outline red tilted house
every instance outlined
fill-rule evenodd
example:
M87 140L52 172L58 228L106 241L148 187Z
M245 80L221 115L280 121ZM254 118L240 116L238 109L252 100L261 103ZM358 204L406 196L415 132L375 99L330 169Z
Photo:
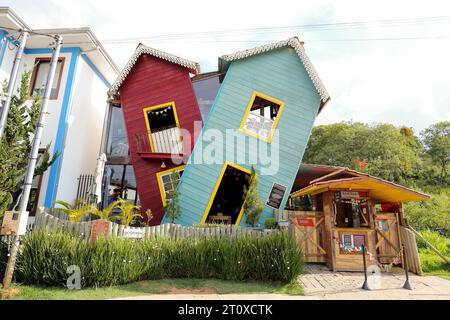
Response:
M171 198L184 168L182 160L187 160L194 145L194 123L197 122L200 129L202 120L200 111L189 74L199 74L199 64L140 44L120 75L113 85L109 96L115 103L120 104L123 112L130 150L130 162L133 166L143 213L148 209L152 210L153 218L150 225L159 225L164 215L164 209L167 200ZM183 135L184 130L188 131L190 135Z

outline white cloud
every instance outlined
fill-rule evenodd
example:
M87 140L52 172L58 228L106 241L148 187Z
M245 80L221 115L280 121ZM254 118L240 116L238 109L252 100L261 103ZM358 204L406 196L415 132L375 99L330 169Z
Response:
M306 41L307 51L332 96L332 101L318 118L317 123L330 123L345 120L372 122L388 122L412 126L418 131L435 122L450 119L450 94L448 76L450 72L450 38L435 40L340 42L336 41L317 41L356 38L378 38L450 35L450 22L426 25L409 24L399 27L373 26L349 30L334 31L304 32L300 34ZM389 19L400 19L450 15L450 4L446 1L357 1L300 1L296 0L256 1L229 0L225 2L211 1L120 1L102 0L82 1L46 0L37 1L14 0L3 0L4 5L10 5L32 28L71 27L90 26L101 40L233 29ZM173 41L144 42L149 45L200 62L204 72L216 69L218 56L253 46L255 40L278 40L293 36L291 31L256 35L240 34L218 39L208 38L196 38ZM119 65L123 67L137 44L137 43L104 45Z

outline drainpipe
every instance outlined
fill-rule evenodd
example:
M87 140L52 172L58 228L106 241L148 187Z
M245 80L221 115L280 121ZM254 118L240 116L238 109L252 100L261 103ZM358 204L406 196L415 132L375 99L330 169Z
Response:
M0 142L2 140L10 106L13 93L18 77L18 73L23 54L29 33L27 31L23 31L21 35L22 36L22 40L16 53L12 71L10 77L8 85L7 92L4 98L5 100L0 116Z
M33 142L25 180L23 188L23 191L19 206L19 212L26 212L28 202L30 193L36 164L46 116L52 88L57 66L57 64L62 44L62 37L58 35L55 35L56 45L52 55L51 61L48 74L39 118ZM10 254L3 281L3 288L8 288L11 283L20 241L18 234L13 239Z

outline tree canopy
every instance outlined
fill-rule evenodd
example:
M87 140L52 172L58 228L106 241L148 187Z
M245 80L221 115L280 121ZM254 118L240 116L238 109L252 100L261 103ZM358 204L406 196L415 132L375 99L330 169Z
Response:
M308 145L303 162L314 164L320 164L349 167L361 171L398 183L409 184L417 177L421 166L421 154L423 150L420 142L411 129L406 127L398 128L390 124L379 124L371 125L360 123L343 122L339 123L314 127Z

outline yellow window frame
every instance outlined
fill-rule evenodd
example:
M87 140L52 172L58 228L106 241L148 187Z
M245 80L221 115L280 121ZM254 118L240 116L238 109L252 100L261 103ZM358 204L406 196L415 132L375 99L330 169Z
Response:
M251 170L245 168L236 164L229 162L225 162L223 166L219 177L214 188L203 216L201 221L200 224L204 224L205 223L210 211L215 198L227 168L229 166L248 174L251 174ZM244 210L244 205L243 205L240 212L235 224L236 226L240 226L239 225L243 216Z
M177 127L180 128L178 116L174 100L171 102L149 107L143 109L145 122L146 122L147 132L149 137L150 147L152 152L155 152L154 149L153 141L151 135L151 129L147 114L149 111L153 111L161 109L163 109L169 106L173 108L174 116L176 124Z
M239 130L244 133L268 143L270 143L272 140L285 106L284 102L275 98L262 93L255 90L252 95L251 99L248 105L241 123ZM274 123L268 138L264 138L259 135L249 131L244 128L247 118L251 110L251 108L257 96L259 97L279 105L280 107L276 119L275 117Z
M166 206L166 201L165 192L162 180L162 176L173 173L175 172L184 170L186 166L184 165L182 165L174 168L156 173L158 185L161 197L162 202L164 207Z

